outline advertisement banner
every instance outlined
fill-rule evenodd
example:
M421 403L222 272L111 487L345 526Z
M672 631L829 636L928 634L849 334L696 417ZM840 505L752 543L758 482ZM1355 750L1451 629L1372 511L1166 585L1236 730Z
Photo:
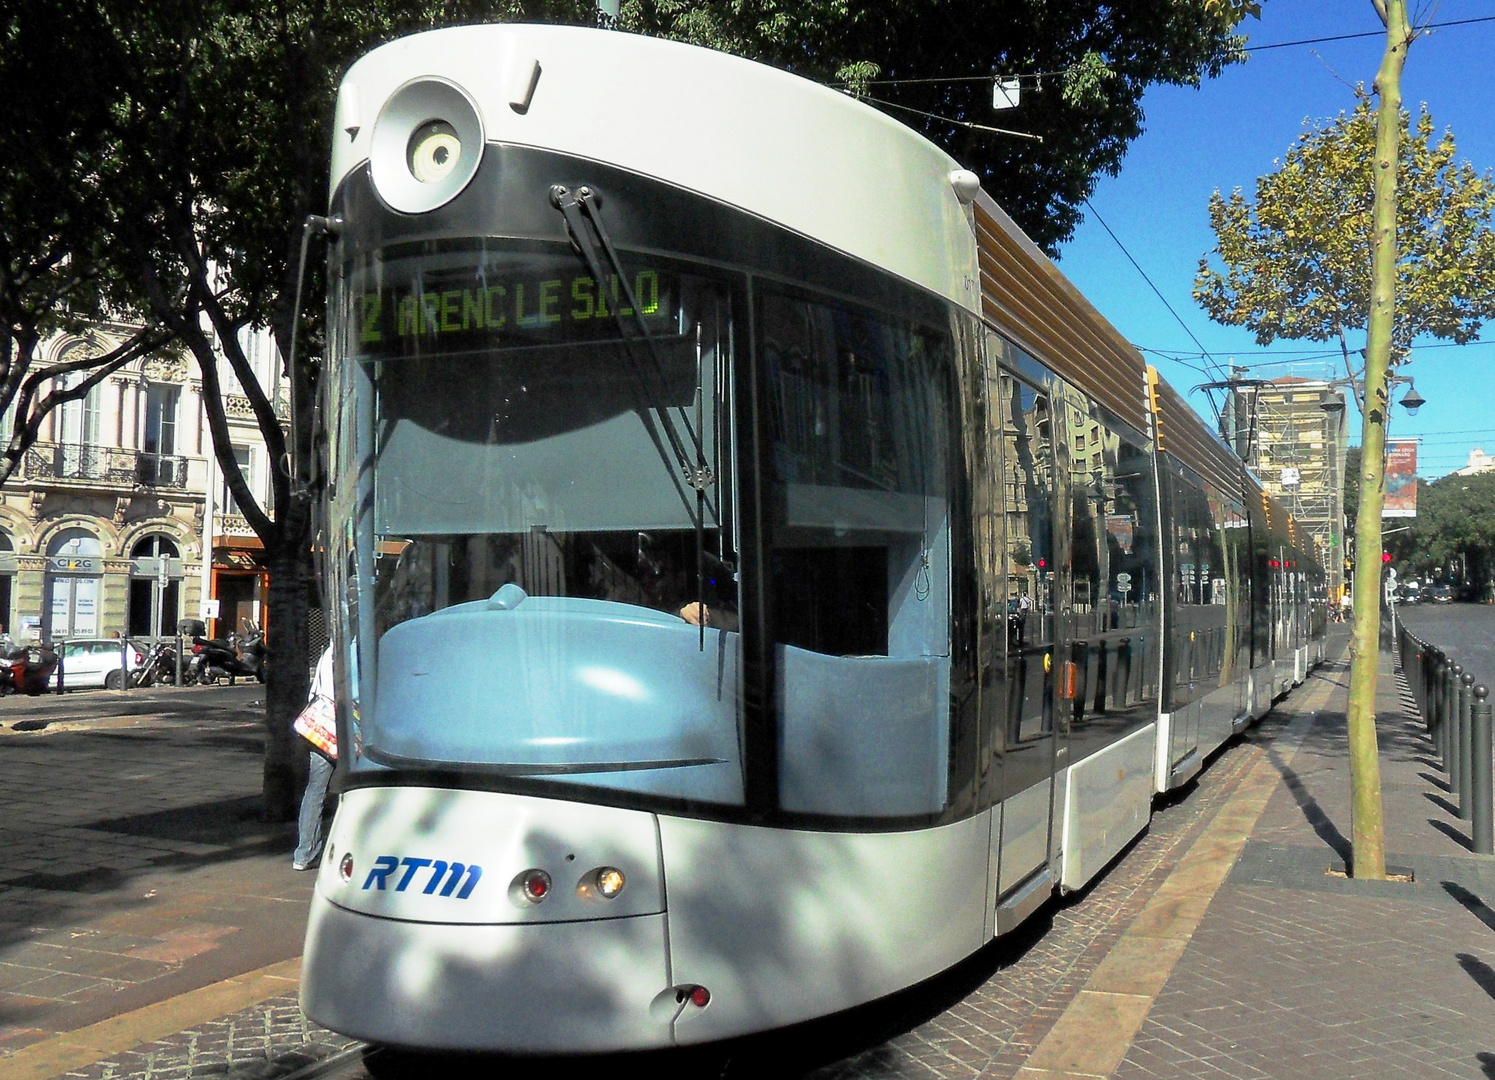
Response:
M1415 518L1417 511L1417 452L1418 444L1416 440L1388 440L1386 446L1385 493L1382 514L1383 518Z

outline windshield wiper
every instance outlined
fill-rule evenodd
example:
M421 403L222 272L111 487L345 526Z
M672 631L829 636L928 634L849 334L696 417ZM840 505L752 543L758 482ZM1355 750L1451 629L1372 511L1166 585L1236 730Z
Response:
M550 188L551 203L562 213L571 239L585 261L599 289L605 289L607 279L603 263L605 258L634 318L631 324L618 303L610 308L626 347L644 343L651 369L646 371L631 347L624 349L642 396L641 414L646 409L654 413L668 445L667 465L671 454L685 484L701 495L716 481L712 471L706 463L700 433L692 424L683 407L676 407L678 424L661 397L668 385L664 365L654 338L648 328L634 292L600 216L600 195L585 185L573 191L561 184ZM687 504L687 511L698 526L700 520ZM696 393L699 402L701 387L698 378ZM651 428L651 435L659 442L659 437Z
M634 319L633 334L619 304L613 303L612 312L641 395L638 413L667 467L671 464L664 445L649 418L648 411L652 409L681 473L670 472L695 531L696 579L696 611L702 652L707 618L705 598L705 518L707 507L706 491L716 480L706 460L701 435L703 425L700 324L696 324L696 422L693 426L683 406L676 409L690 445L683 439L661 395L667 390L665 365L600 215L600 194L586 185L574 191L558 183L550 188L551 203L562 213L569 235L588 266L600 292L606 289L601 256L605 256ZM634 353L633 345L640 340L646 346L654 383ZM680 479L697 493L693 509L680 483Z

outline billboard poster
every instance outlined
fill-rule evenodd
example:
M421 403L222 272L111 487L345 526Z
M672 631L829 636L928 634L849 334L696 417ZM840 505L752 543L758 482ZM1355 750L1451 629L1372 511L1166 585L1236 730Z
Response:
M1134 544L1134 520L1132 514L1120 513L1106 514L1105 523L1107 532L1124 554L1130 555Z
M1417 452L1418 444L1416 440L1388 440L1386 446L1385 493L1382 514L1383 518L1414 518L1417 512Z

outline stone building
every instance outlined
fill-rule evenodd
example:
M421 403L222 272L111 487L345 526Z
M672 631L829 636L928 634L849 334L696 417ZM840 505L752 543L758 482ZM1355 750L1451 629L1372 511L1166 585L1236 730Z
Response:
M173 634L179 619L211 614L216 596L214 566L243 558L226 553L254 547L237 534L234 507L222 495L194 365L185 353L169 349L133 362L105 379L81 400L66 403L43 420L37 443L29 449L0 493L0 626L18 640ZM38 367L111 350L135 329L128 325L98 324L81 334L60 334L45 343L38 357ZM265 487L262 441L252 419L234 425L235 451L249 464L251 484L261 493ZM233 572L253 579L262 602L265 575L251 560ZM254 341L254 353L269 380L278 373L263 342ZM234 610L259 617L259 604L240 605L236 595ZM0 419L0 433L8 437L14 417ZM238 394L229 394L228 408L234 413ZM84 375L63 376L75 385ZM240 390L231 379L224 389Z

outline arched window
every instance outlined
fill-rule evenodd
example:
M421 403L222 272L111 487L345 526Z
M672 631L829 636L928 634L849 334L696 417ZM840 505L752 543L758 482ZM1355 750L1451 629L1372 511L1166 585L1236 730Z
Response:
M81 527L61 530L47 544L48 566L45 603L42 615L44 637L53 640L74 637L94 637L100 633L99 616L104 547L96 536Z
M61 531L49 541L46 553L50 556L97 557L103 557L103 548L101 542L91 532L81 528L69 528Z
M151 534L138 541L131 549L131 557L136 559L144 557L163 557L174 558L179 557L179 550L177 546L170 538L160 534Z
M17 566L12 538L0 529L0 633L9 633L12 623L12 612L13 584Z

